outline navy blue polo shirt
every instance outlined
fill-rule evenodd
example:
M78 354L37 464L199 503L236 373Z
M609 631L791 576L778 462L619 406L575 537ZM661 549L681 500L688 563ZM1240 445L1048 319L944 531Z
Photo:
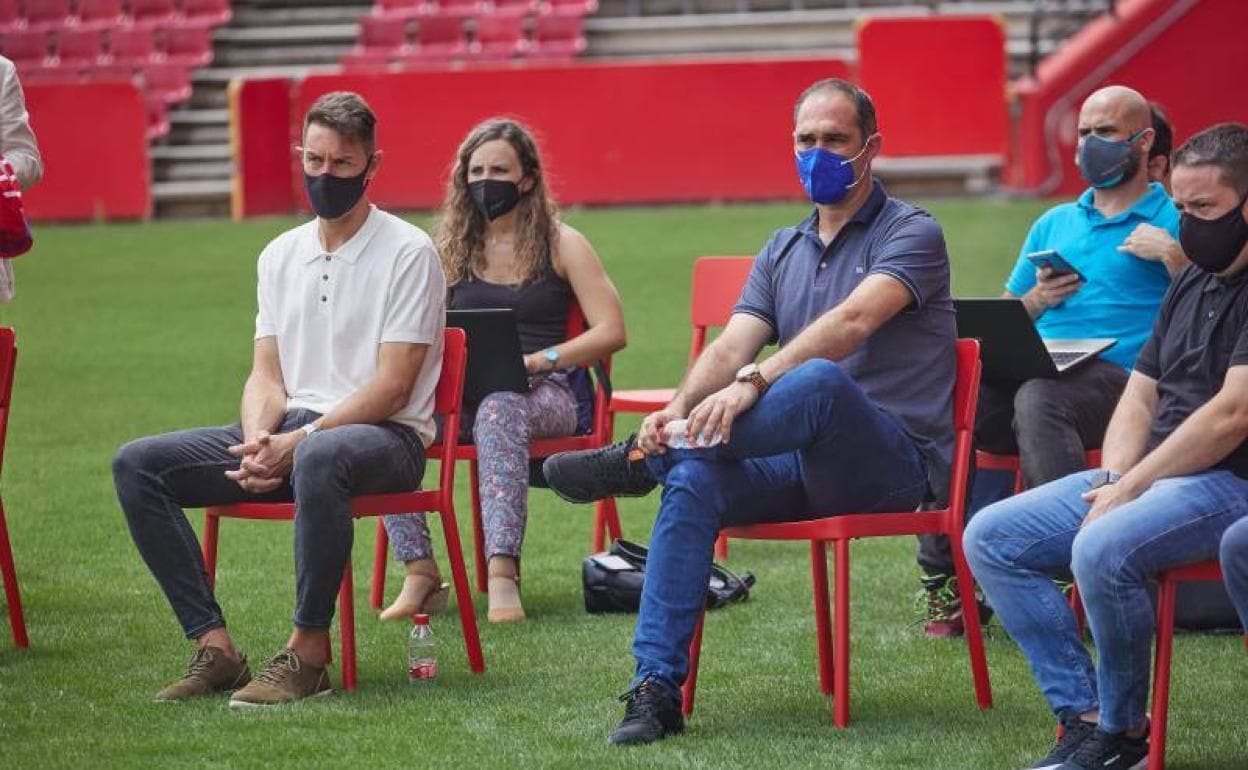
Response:
M1197 409L1220 391L1229 367L1248 365L1248 272L1243 272L1226 282L1194 265L1179 273L1164 300L1152 334L1139 355L1134 369L1156 381L1158 401L1147 448L1150 452ZM1243 478L1248 478L1248 441L1244 441L1216 466L1233 472Z
M881 409L892 415L915 442L926 461L931 489L941 499L946 492L953 445L952 398L956 370L955 349L956 324L950 292L949 262L941 228L929 213L889 196L879 181L875 181L868 200L825 248L818 235L817 210L796 227L778 229L757 256L735 312L756 316L771 326L774 340L784 345L818 317L841 303L870 274L885 274L903 283L913 296L913 304L892 318L838 364Z

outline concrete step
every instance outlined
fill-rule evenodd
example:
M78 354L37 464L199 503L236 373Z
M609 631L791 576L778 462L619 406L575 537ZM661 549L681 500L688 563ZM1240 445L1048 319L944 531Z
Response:
M185 107L170 113L171 131L166 144L222 144L229 142L229 118L227 109L199 109Z
M159 145L150 148L149 155L153 161L218 161L232 158L228 142L223 144Z
M227 67L258 67L288 65L323 65L327 63L338 64L344 54L350 51L354 42L354 38L350 41L337 44L319 44L301 43L297 45L275 45L217 48L213 63Z
M152 186L154 210L155 216L163 218L178 217L224 217L229 215L231 187L229 180L156 181Z
M358 33L358 26L354 20L347 23L268 26L261 26L242 28L228 27L217 30L214 36L214 41L217 46L290 46L329 42L354 42Z
M371 11L371 2L352 6L340 5L332 7L292 7L270 8L236 8L230 28L235 28L333 24L354 24L360 16Z
M153 178L155 182L178 181L229 181L234 171L234 164L232 159L202 162L198 161L193 162L179 161L155 163L153 167Z

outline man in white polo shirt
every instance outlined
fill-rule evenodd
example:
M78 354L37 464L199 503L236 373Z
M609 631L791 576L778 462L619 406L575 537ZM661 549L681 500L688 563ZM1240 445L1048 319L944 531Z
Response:
M275 705L330 692L325 659L338 584L353 545L352 496L417 489L424 471L425 449L434 438L433 399L441 364L445 282L437 254L425 232L369 204L364 190L377 171L382 154L375 149L375 115L358 95L338 91L320 97L305 116L301 153L307 196L318 218L275 238L260 255L253 367L243 390L240 422L228 427L194 429L136 440L123 446L112 463L116 488L134 540L196 650L185 675L156 694L162 702L233 689L231 707ZM295 534L296 603L290 640L255 679L231 637L208 581L199 546L181 507L293 499L296 505Z

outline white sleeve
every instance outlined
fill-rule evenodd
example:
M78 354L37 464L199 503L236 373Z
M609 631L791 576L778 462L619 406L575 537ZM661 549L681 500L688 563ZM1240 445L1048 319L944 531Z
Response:
M427 244L408 249L400 257L390 289L383 320L381 343L393 342L431 344L440 340L445 324L445 279L437 253L432 246Z
M3 81L0 85L0 154L11 163L21 188L26 190L40 180L43 172L41 158L30 123L24 100L24 95L14 66L9 60L0 58L0 66L3 70Z
M272 270L272 242L261 253L257 263L257 308L255 339L277 335L276 310L274 304Z

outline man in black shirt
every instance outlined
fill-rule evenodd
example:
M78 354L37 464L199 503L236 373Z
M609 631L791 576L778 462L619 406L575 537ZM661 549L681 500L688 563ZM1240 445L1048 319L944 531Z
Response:
M1166 296L1153 332L1140 354L1108 428L1103 446L1103 470L1078 472L982 510L967 527L964 540L968 562L1006 628L1027 657L1039 686L1064 727L1062 739L1033 767L1069 770L1123 770L1141 765L1148 752L1146 705L1154 617L1147 594L1147 582L1163 569L1216 557L1223 532L1248 515L1248 224L1248 126L1223 123L1194 136L1174 154L1172 180L1175 204L1181 210L1180 243L1193 264L1178 275ZM1100 657L1095 669L1077 631L1074 615L1049 577L1068 565L1077 579Z

